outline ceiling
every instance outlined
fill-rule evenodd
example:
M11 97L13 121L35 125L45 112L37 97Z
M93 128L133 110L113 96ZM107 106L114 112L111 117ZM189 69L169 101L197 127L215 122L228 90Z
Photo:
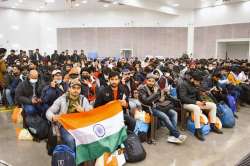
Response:
M71 10L75 10L94 9L103 8L112 9L129 8L134 7L156 11L169 14L178 15L178 12L182 10L193 10L208 7L220 5L226 5L232 3L237 3L249 0L0 0L0 8L9 8L26 10L43 11L52 11ZM104 2L98 2L100 1L106 1Z

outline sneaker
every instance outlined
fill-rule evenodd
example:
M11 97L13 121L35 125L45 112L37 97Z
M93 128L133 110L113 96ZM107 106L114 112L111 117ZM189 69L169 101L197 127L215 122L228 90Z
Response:
M179 139L173 136L169 136L167 140L167 142L172 143L178 144L182 144L184 142Z
M204 135L201 133L201 129L195 129L195 133L194 134L197 139L201 141L205 141Z
M183 143L187 138L187 136L185 135L181 135L177 138L180 139Z

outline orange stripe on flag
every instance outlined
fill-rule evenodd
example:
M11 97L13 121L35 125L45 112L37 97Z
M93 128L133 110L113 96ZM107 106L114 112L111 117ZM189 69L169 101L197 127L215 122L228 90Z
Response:
M64 128L68 130L72 130L88 126L104 120L114 116L122 111L122 107L119 101L112 101L107 104L96 108L88 112L77 113L65 114L60 116L59 121L63 126Z

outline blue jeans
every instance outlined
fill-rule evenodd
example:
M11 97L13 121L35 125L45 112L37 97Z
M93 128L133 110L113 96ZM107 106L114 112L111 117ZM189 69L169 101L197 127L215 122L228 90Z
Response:
M14 104L13 98L11 93L11 89L6 89L5 92L7 101L9 105L9 106L13 106Z
M75 140L74 138L70 133L61 126L60 129L60 133L62 141L62 143L68 146L73 150L74 150L75 153L76 149Z
M23 110L24 110L26 115L41 114L39 115L45 116L46 110L48 109L48 105L44 104L32 105L25 104L24 106L23 104Z
M169 129L170 133L170 135L176 137L177 139L180 135L180 133L177 129L177 112L172 109L168 110L163 112L162 110L161 112L159 108L155 108L151 111L153 112L153 116L155 116L159 118L161 122L163 122L164 125Z

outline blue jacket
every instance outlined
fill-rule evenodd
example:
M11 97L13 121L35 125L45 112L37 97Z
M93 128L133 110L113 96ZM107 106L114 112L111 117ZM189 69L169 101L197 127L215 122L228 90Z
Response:
M47 86L43 88L41 98L44 104L48 104L46 105L51 106L58 97L59 97L67 91L68 87L69 86L65 83L62 83L63 90L58 87L54 88L53 88L49 85L47 85Z

